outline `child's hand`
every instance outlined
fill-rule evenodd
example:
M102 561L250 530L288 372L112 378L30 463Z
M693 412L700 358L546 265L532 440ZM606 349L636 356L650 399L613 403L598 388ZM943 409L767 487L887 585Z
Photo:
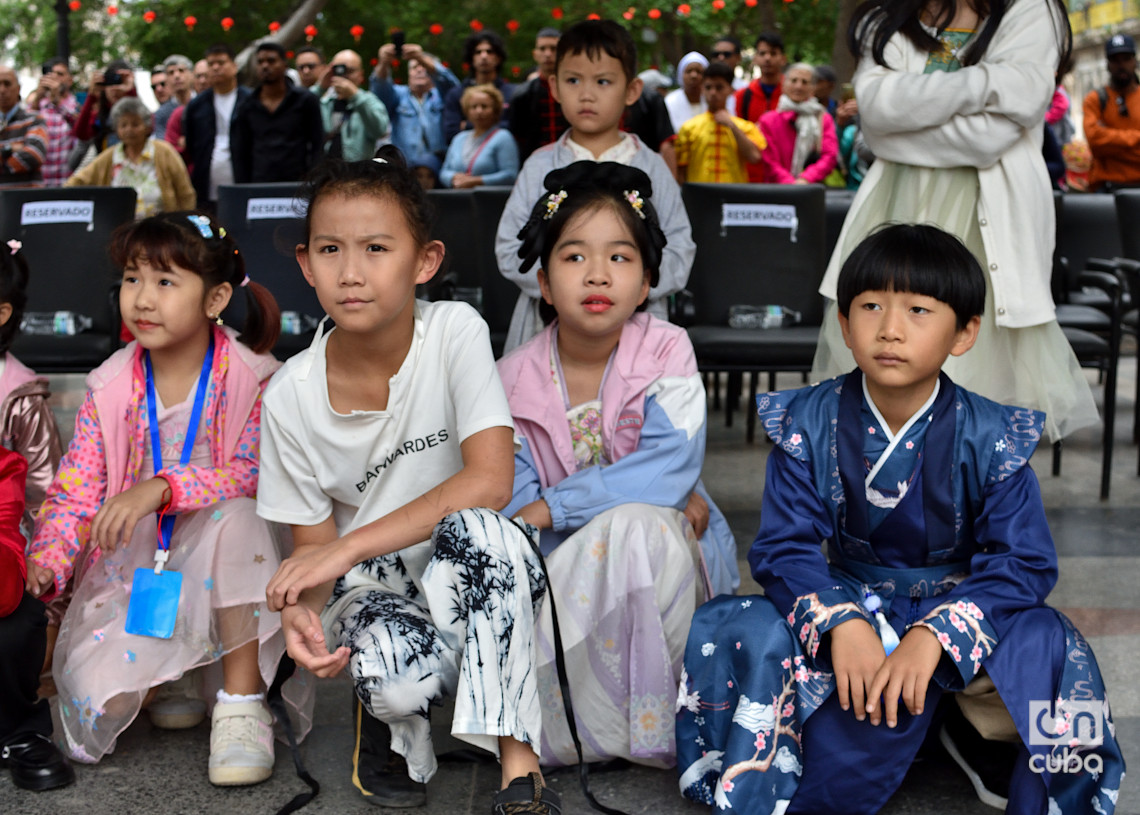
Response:
M840 704L843 710L853 709L857 719L863 722L868 699L877 698L871 695L872 684L886 657L880 638L872 626L861 617L841 623L830 630L832 662L836 680L836 687Z
M697 538L701 538L708 528L710 513L708 504L698 492L692 492L683 513L693 528Z
M299 602L302 592L330 582L347 573L356 563L343 555L345 548L335 541L323 546L312 548L300 555L295 555L283 561L266 587L267 602L271 610L277 611L282 610Z
M712 115L714 119L718 124L725 126L731 126L733 117L726 108L722 108Z
M40 565L28 557L26 560L27 572L26 588L29 593L36 597L40 596L50 589L54 581L54 572L50 569Z
M915 625L905 635L896 649L885 660L874 677L866 709L873 725L878 725L885 713L887 726L893 728L897 725L898 702L900 696L911 714L917 716L923 713L927 688L940 659L943 650L934 633L923 625ZM881 695L883 702L881 711L876 702Z
M91 541L105 553L113 552L117 547L128 542L138 522L148 514L156 512L169 498L170 486L165 479L156 477L140 483L121 493L108 499L96 514L91 524Z
M351 650L343 645L332 654L328 652L322 625L318 614L304 604L287 606L281 613L282 625L288 654L300 665L319 677L330 677L336 675L347 666Z

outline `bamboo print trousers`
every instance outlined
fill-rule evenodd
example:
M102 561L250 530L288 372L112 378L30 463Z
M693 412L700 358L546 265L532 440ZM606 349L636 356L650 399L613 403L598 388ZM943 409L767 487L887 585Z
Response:
M433 553L422 575L422 594L396 554L380 559L375 575L381 587L364 591L353 589L354 595L328 627L330 649L346 644L351 650L349 668L357 695L370 715L390 725L393 749L406 758L411 778L424 783L434 775L437 766L430 735L429 706L441 703L445 693L456 696L452 732L456 737L497 754L499 736L511 736L539 750L541 717L536 678L535 619L546 589L539 558L521 529L499 513L485 509L468 509L446 516L432 534Z

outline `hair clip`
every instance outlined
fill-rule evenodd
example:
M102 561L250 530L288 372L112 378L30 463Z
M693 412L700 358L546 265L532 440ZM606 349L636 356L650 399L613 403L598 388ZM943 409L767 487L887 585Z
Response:
M12 239L7 241L7 246L11 249L10 254L15 255L22 247L22 242L16 239Z
M226 229L221 225L218 230L218 234L219 238L225 238L227 234Z
M248 274L246 274L240 283L238 287L246 287L250 282L250 278ZM235 252L236 255L236 249Z
M382 164L388 164L389 162L385 159L381 157L374 157L372 160L377 163Z
M546 204L546 212L543 217L544 220L548 220L555 215L561 204L568 196L567 191L563 189L556 193L552 193L548 196Z
M197 228L202 238L207 239L211 239L215 237L209 218L204 215L191 214L186 217L188 221Z
M631 191L627 190L622 194L641 219L644 220L646 216L643 208L645 203L638 190Z

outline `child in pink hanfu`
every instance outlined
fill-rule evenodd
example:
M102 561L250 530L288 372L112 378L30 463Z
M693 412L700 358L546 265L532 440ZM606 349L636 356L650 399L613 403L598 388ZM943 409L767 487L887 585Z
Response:
M670 766L674 759L672 704L692 610L713 594L732 593L739 583L734 539L725 519L699 483L705 448L706 397L686 331L641 311L657 275L666 238L658 224L650 178L639 169L612 162L581 161L553 170L522 234L523 272L537 261L544 319L557 316L542 332L501 360L499 366L521 448L515 456L514 496L506 511L538 527L557 609L577 723L586 760L622 758L649 765ZM542 758L548 764L570 764L576 760L554 669L554 641L550 609L546 603L540 622L538 676L543 709Z
M123 321L137 339L88 375L89 390L77 416L75 435L42 510L28 560L28 590L44 599L64 589L74 573L75 595L62 623L53 666L66 749L79 761L95 762L114 749L117 738L145 704L152 689L200 666L221 667L208 673L220 686L213 712L209 777L217 785L251 784L268 778L273 768L272 719L263 694L285 649L279 615L268 613L263 590L283 556L273 526L257 517L255 501L262 390L279 364L268 353L279 331L279 312L270 292L249 280L235 242L208 216L184 212L163 214L123 227L112 238L110 255L123 272L119 299ZM154 566L159 538L156 513L176 514L165 569L183 575L174 635L167 640L125 632L135 570ZM220 314L238 290L246 292L247 320L243 335L221 326ZM300 686L289 693L299 707Z

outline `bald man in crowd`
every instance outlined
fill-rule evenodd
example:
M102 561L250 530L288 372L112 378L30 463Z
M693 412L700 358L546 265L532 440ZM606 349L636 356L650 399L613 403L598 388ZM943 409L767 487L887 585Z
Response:
M25 109L22 105L19 82L13 68L0 66L0 160L0 186L42 186L42 165L45 159L48 140L47 128L42 117Z
M379 140L388 136L390 127L389 117L383 103L371 92L361 87L366 78L360 55L353 50L343 50L334 56L321 80L321 85L324 89L321 99L321 109L325 133L325 151L328 156L342 158L349 162L372 158Z

